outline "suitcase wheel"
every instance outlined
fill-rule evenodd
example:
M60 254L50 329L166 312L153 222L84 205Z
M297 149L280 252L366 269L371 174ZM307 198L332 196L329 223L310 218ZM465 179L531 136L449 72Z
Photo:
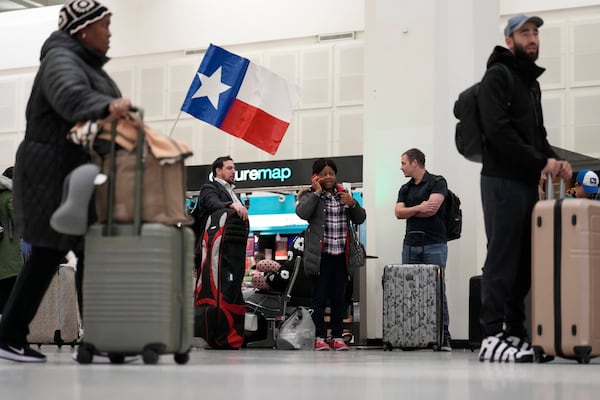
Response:
M546 355L542 347L540 346L533 346L534 354L534 358L535 362L540 363L545 363L554 360L554 356L550 356Z
M393 347L391 343L389 342L384 342L383 345L383 350L386 351L393 351Z
M174 356L174 360L177 364L181 365L185 364L189 361L190 355L189 357L189 352L185 352L187 353L175 353Z
M145 364L155 364L158 362L160 354L165 353L166 349L166 345L159 343L150 343L152 344L147 344L144 348L142 352L142 359Z
M590 346L575 346L574 349L574 354L575 352L577 362L581 364L589 364L591 357L591 350L592 350Z
M59 350L65 342L63 341L60 330L55 330L54 335L54 339L53 337L54 343L58 346Z
M93 358L94 348L93 346L82 342L82 344L81 342L77 351L76 361L81 364L89 364L91 363Z
M155 364L158 362L159 358L159 353L155 350L148 348L147 348L143 350L142 354L143 362L146 364Z

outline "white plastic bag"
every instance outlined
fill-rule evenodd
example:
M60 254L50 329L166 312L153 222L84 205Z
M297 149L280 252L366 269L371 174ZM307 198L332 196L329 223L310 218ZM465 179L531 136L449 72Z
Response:
M310 311L304 307L298 307L282 324L280 327L276 342L277 349L308 350L314 350L315 330L315 326Z

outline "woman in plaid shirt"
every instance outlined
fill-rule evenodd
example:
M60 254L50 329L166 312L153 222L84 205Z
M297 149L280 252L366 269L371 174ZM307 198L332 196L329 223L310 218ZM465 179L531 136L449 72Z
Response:
M299 194L296 213L299 217L308 221L309 225L305 234L304 263L305 273L312 277L313 289L312 297L313 319L316 327L315 350L349 350L342 338L346 283L351 272L348 265L349 221L360 225L366 218L366 212L353 198L351 193L346 192L336 181L337 167L331 159L319 159L314 162L310 190ZM329 298L331 309L331 327L332 339L326 343L326 328L324 320L324 312Z

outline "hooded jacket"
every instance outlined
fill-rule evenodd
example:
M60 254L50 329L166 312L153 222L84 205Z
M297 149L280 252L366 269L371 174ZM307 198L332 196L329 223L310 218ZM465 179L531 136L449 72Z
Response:
M62 250L74 249L81 238L59 234L50 227L49 220L52 214L60 204L64 178L75 168L88 161L89 157L80 146L67 141L67 131L79 121L100 119L108 116L108 105L115 98L121 97L120 91L112 80L102 68L109 58L62 31L54 31L42 46L40 59L41 63L35 78L26 110L27 125L24 139L17 151L14 175L15 222L24 239L33 245Z
M309 225L305 232L304 241L304 270L307 275L320 275L320 270L323 236L324 236L326 215L326 205L325 200L322 196L316 195L314 191L309 190L299 192L298 197L298 203L296 209L296 214L301 218L308 221ZM366 218L366 211L357 203L354 208L347 208L346 216L347 220L351 221L355 224L362 224ZM345 250L346 262L348 259L348 245L350 238L348 231L346 234L346 250ZM353 270L347 272L352 276Z
M487 70L481 82L478 97L478 104L486 141L482 152L483 160L482 175L512 179L529 184L537 184L542 170L545 166L548 158L559 158L547 142L547 134L544 124L541 103L541 90L537 79L545 70L528 59L514 56L509 50L500 46L496 46L487 63ZM506 88L511 88L511 81L503 68L489 68L497 63L504 63L512 73L512 91Z
M4 231L0 240L0 280L16 276L20 271L23 265L23 261L20 246L20 238L11 225L12 221L13 203L12 198L12 180L5 176L0 176L0 225L3 227Z

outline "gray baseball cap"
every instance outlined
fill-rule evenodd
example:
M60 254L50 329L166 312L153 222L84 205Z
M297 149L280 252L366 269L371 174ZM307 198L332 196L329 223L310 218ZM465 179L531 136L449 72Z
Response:
M510 17L504 30L505 37L509 37L513 33L519 29L527 22L533 22L538 27L542 26L544 22L540 17L536 16L528 16L524 14L517 14L511 17Z

